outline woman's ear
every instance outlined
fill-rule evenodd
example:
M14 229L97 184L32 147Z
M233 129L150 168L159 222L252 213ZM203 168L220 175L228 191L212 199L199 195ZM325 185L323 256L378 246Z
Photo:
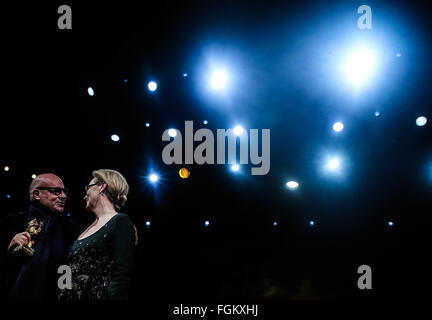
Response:
M107 184L106 183L102 183L104 184L101 184L100 193L103 193L107 188Z

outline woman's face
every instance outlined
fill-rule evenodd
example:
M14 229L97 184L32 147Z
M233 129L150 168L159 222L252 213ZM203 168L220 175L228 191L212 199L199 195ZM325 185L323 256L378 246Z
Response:
M84 198L84 200L86 203L86 209L87 211L91 211L95 208L98 201L98 199L100 195L100 184L95 177L90 182L85 188L86 190L86 194Z

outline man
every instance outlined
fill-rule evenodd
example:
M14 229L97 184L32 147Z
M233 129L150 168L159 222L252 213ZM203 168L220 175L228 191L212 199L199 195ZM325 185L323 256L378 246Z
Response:
M2 297L8 297L12 299L57 299L57 280L60 275L57 271L59 266L67 263L67 252L70 246L78 236L80 230L80 226L62 215L67 197L67 192L61 179L56 175L48 173L37 176L32 182L29 189L31 203L27 211L10 215L2 219L0 223L1 232L0 285ZM42 230L36 235L32 235L26 231L29 222L35 219L38 223L42 222ZM31 242L34 253L31 257L20 250L14 251L17 246L27 245Z

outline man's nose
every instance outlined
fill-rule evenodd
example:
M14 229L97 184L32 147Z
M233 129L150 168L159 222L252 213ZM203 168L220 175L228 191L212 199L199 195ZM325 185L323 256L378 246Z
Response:
M63 199L64 201L67 197L67 196L65 192L63 190L59 196L59 198Z

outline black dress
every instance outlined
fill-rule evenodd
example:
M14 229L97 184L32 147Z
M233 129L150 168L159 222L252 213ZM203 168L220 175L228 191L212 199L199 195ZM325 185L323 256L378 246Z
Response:
M68 254L72 275L72 289L63 289L59 296L59 300L83 300L128 299L128 291L133 269L135 250L135 231L134 226L129 217L124 214L118 213L111 218L106 224L93 234L81 240L76 240L73 244Z

